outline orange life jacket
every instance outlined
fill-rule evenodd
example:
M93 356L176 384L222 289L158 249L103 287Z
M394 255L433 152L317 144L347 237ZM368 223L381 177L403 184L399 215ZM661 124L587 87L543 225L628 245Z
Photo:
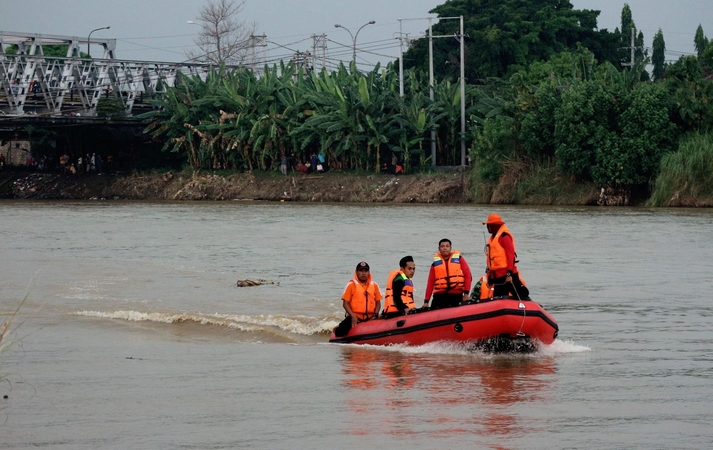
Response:
M488 285L487 278L488 280L487 274L485 274L481 277L480 284L480 289L479 298L482 300L487 299L493 297L492 290L490 286Z
M434 272L434 293L462 293L465 287L465 280L460 263L461 253L456 250L452 252L448 261L444 261L440 254L436 252L432 265Z
M509 235L513 241L513 247L515 250L515 243L513 235L504 223L499 229L495 236L490 237L485 250L487 267L489 271L493 271L501 269L506 269L508 266L506 251L501 245L499 241L500 237L504 234ZM513 273L517 272L516 262L514 265Z
M345 298L346 290L342 298L349 302L350 307L359 320L364 320L379 314L376 310L377 296L378 292L380 297L378 285L372 281L371 274L365 283L361 283L358 279L355 272L354 278L348 283L353 285L352 293L350 298Z
M389 275L386 287L385 301L383 313L393 313L398 312L398 309L394 303L393 294L393 283L398 277L404 281L404 286L401 292L401 301L406 305L408 309L413 309L415 306L413 296L414 288L412 280L405 275L401 270L394 270Z

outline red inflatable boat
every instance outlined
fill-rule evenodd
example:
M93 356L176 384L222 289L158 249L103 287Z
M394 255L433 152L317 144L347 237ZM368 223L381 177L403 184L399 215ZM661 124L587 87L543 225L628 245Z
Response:
M526 351L534 349L534 340L546 344L551 344L558 335L558 325L554 318L538 304L528 300L499 299L482 302L469 302L457 307L417 312L412 314L386 319L376 319L362 322L353 327L346 336L338 337L332 332L330 342L339 343L385 345L396 344L419 345L437 341L451 341L462 342L493 351Z

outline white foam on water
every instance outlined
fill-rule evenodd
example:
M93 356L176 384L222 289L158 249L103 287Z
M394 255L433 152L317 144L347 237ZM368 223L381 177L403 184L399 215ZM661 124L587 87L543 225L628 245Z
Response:
M128 310L110 312L94 311L81 311L74 313L76 315L90 317L140 322L141 321L170 324L185 322L193 322L203 325L222 326L247 332L268 331L276 329L297 335L309 336L317 334L324 334L330 332L338 323L323 317L265 315L255 316L222 314L178 313L143 312Z
M433 354L456 355L481 355L486 357L496 355L506 355L510 353L497 353L482 351L474 348L468 343L458 342L439 341L417 346L413 346L406 344L397 344L385 346L362 344L346 344L357 347L368 347L375 350L404 353L405 354ZM552 344L546 345L536 342L535 345L536 351L529 353L511 353L521 357L526 357L555 356L560 354L578 353L592 351L589 347L576 344L571 341L563 341L555 340Z
M329 320L324 317L292 316L270 315L249 316L245 315L237 315L215 314L212 317L219 319L234 322L273 327L298 335L308 336L330 332L338 323L335 321Z
M135 311L116 311L112 312L90 311L80 311L73 314L76 315L90 317L122 320L138 322L144 321L149 322L172 324L174 323L191 322L197 323L202 325L223 326L248 332L261 331L261 327L250 326L246 326L239 324L213 319L209 317L187 313L174 314L170 313L147 313Z
M577 344L572 341L567 341L555 340L552 344L548 345L539 344L537 347L538 349L538 353L545 355L567 354L572 353L579 353L592 351L591 348L586 346Z

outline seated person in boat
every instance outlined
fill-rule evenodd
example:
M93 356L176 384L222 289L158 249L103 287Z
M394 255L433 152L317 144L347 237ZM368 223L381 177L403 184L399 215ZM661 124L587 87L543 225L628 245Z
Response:
M488 284L488 276L487 271L480 278L476 283L471 294L470 300L485 300L493 297L490 287Z
M488 284L491 288L492 296L510 296L517 299L529 299L529 291L520 278L517 266L517 257L514 239L511 233L499 214L490 214L483 224L487 226L488 231L491 235L485 247L486 262L488 271Z
M431 296L433 294L433 301L430 306L431 309L459 306L462 301L468 301L472 277L470 269L465 259L459 250L452 250L452 242L448 239L442 239L439 243L439 253L434 254L434 260L430 268L425 295L424 308L428 307Z
M413 295L414 289L412 278L415 272L415 263L412 256L404 256L399 263L400 269L392 271L389 275L386 287L386 293L384 303L383 318L389 318L406 314L415 308Z
M378 316L381 306L382 295L376 282L372 281L369 265L363 261L356 265L354 278L348 282L342 295L343 306L346 312L346 317L334 330L336 336L341 337L346 335L353 326L360 322L379 317Z

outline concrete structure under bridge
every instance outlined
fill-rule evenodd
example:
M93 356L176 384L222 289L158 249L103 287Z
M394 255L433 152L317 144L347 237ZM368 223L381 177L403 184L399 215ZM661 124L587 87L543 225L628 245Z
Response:
M179 71L185 74L205 76L211 67L205 64L123 60L115 58L116 39L91 38L91 45L101 45L103 52L101 58L90 58L80 50L88 48L89 42L86 38L0 31L0 116L22 116L29 115L87 117L95 116L98 103L102 96L112 98L123 106L126 115L131 116L137 104L144 105L143 101L161 92L168 86L173 86ZM44 46L67 46L66 56L45 56ZM16 51L8 53L11 48Z

